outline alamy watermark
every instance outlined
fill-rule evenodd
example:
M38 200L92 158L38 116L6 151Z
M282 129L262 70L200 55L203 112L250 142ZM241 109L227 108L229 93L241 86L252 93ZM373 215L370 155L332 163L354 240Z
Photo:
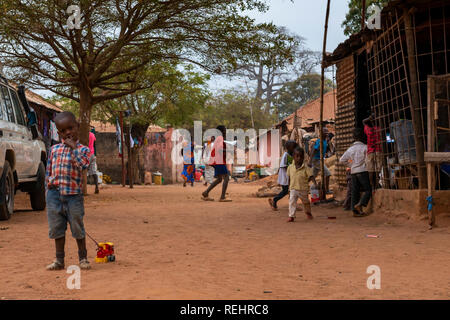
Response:
M377 5L373 4L366 10L369 15L367 22L367 28L373 30L377 30L381 29L381 14L382 8Z
M77 5L71 5L67 8L66 12L70 15L67 20L67 25L70 30L77 29L81 29L81 11L79 6Z
M67 279L66 283L66 287L70 290L77 289L81 289L81 271L79 266L75 265L72 265L68 267L66 273L71 274Z
M223 149L219 149L217 154L213 155L216 164L246 164L266 166L273 169L277 168L280 156L279 152L280 148L280 133L279 129L259 129L258 131L254 129L226 129L226 136L223 138L226 145L226 154L221 153ZM193 141L195 145L203 149L203 144L222 135L218 129L208 129L203 132L202 121L194 121L194 137L191 137L191 133L185 129L176 129L172 134L171 139L173 143L172 154L172 162L176 165L183 164L184 159L181 153L187 142ZM194 152L194 164L208 164L207 154L204 152ZM225 157L225 163L222 161Z
M367 267L366 274L372 274L368 277L366 285L369 290L377 289L381 289L381 270L379 266L375 265L371 265Z

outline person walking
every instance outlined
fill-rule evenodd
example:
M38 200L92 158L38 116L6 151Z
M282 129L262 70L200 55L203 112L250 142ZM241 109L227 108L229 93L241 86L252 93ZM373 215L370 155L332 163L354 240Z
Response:
M214 199L210 198L209 194L216 186L222 182L222 191L221 196L219 200L221 202L231 202L232 200L226 198L226 193L228 185L229 179L229 172L227 168L226 161L226 146L224 140L225 135L226 137L226 127L220 124L216 129L220 131L221 135L216 138L211 153L210 163L214 168L214 175L215 179L213 183L202 193L202 200L207 201L214 201Z
M283 155L280 162L280 166L278 172L278 178L277 182L282 188L281 192L276 196L272 200L272 198L268 199L269 204L273 211L278 211L277 202L289 194L289 178L287 174L287 169L293 160L293 150L299 145L293 140L288 140L285 145L286 150Z
M205 165L204 177L205 179L204 185L207 186L208 184L212 184L214 180L214 167L210 165L209 166L210 161L211 153L214 143L214 137L211 137L205 144L204 148L203 161Z

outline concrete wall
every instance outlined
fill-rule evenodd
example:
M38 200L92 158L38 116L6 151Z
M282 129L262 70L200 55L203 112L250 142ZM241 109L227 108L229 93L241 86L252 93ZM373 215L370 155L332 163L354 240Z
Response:
M160 133L147 133L148 144L140 149L138 160L141 171L142 181L144 172L147 171L153 172L160 171L163 175L165 184L180 182L181 180L182 165L178 166L174 166L171 159L172 145L171 137L173 129L169 129L168 131ZM116 134L108 132L104 133L101 132L96 134L97 160L98 170L110 176L114 182L121 183L121 160L116 142ZM124 148L125 152L124 158L125 164L127 161L127 149Z
M183 165L176 165L172 164L172 156L171 156L173 144L171 140L173 129L169 128L166 132L156 133L147 133L148 145L144 147L144 163L145 171L155 172L158 171L163 174L164 182L166 184L180 182L182 181L181 176Z
M427 203L426 199L427 195L427 190L398 190L378 189L375 193L373 199L373 210L375 211L387 213L397 216L404 216L416 220L423 220L427 219ZM433 191L434 208L436 216L443 215L450 215L450 193L449 189L444 191ZM437 218L437 225L439 222Z

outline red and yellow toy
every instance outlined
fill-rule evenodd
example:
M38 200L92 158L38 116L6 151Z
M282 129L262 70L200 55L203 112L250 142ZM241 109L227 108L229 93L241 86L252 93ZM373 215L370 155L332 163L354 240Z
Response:
M114 248L114 244L110 242L107 242L103 243L98 243L97 251L97 255L94 262L99 263L113 262L115 261Z

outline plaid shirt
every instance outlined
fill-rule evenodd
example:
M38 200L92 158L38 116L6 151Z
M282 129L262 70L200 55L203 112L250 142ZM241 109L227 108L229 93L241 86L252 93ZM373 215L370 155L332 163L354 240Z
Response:
M367 137L367 152L368 154L376 152L381 152L380 135L380 131L379 127L375 126L374 127L370 127L367 125L364 126L364 131Z
M89 167L90 151L88 147L77 143L77 148L72 150L71 148L62 143L52 146L47 162L46 183L47 188L59 188L61 195L73 195L82 193L81 187L82 175L82 170Z

